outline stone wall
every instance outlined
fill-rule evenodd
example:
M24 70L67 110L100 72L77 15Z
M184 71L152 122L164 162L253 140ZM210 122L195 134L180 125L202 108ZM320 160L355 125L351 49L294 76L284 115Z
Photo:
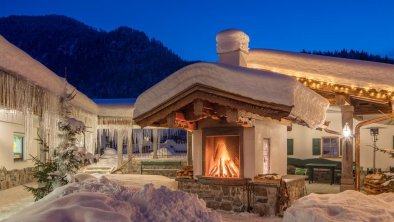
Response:
M304 179L301 177L300 179L288 181L286 183L287 190L289 197L289 205L291 205L295 202L294 201L306 195L305 179Z
M0 168L0 190L4 190L13 187L27 183L34 181L32 170L33 168L16 169L12 170L7 170L7 169L3 167L4 168Z
M284 183L268 184L256 182L251 182L250 179L239 180L223 179L209 179L205 177L197 176L198 180L192 179L176 179L178 182L178 189L187 192L197 194L199 198L204 200L209 208L238 212L249 211L262 216L267 216L282 215L284 208L289 206L297 199L305 195L305 177L299 176L285 176ZM282 200L287 199L282 195L283 191L287 193L288 201L286 206L280 204Z
M187 192L197 194L199 198L204 200L209 208L215 209L219 209L229 211L242 212L247 210L248 205L247 180L236 182L235 183L227 181L224 183L215 183L219 181L216 181L200 179L198 181L193 179L177 179L178 183L178 189Z
M278 214L278 186L274 185L253 184L251 196L251 205L250 207L253 213L259 214L261 216L273 216Z

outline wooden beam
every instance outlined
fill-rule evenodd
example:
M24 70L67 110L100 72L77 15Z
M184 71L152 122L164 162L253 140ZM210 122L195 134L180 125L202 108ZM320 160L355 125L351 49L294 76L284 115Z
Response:
M335 94L335 103L336 103L335 105L339 106L346 105L346 102L350 103L349 104L351 103L349 97L343 94Z
M197 84L182 92L155 108L145 113L134 118L136 123L141 126L147 126L166 118L172 112L178 111L190 104L193 104L194 101L198 99L204 98L204 102L209 102L213 104L217 103L218 104L240 110L244 110L248 112L257 114L261 116L265 116L274 119L280 119L288 116L292 108L293 107L284 105L255 100L226 92L212 87L205 86L200 84ZM203 110L207 113L207 108Z
M169 128L176 128L176 114L175 112L171 112L167 117L167 124Z
M204 104L202 100L198 99L193 102L193 111L195 116L199 117L203 115L204 113Z
M238 110L229 108L226 108L226 118L227 122L231 123L234 122L238 122L239 120L239 115Z

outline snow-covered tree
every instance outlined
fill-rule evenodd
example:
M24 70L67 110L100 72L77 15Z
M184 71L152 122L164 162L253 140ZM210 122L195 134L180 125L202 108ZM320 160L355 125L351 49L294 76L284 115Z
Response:
M32 157L35 164L33 173L39 185L38 188L31 187L27 187L28 190L32 192L36 200L43 198L55 188L66 184L73 181L73 176L84 163L85 165L85 159L86 149L77 147L76 144L78 135L82 134L86 131L86 127L82 122L70 117L70 110L71 108L69 102L74 97L70 94L68 97L62 100L62 110L58 127L60 140L60 144L55 149L50 149L44 140L39 136L39 141L43 148L42 151L46 153L48 157L48 161L43 161L36 157Z

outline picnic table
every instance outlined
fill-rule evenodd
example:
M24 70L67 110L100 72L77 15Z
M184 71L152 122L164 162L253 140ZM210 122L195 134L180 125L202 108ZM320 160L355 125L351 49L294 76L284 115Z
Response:
M330 170L331 180L331 185L335 183L335 169L338 167L337 164L331 163L324 163L326 164L320 163L309 163L305 165L308 169L309 173L309 178L308 176L309 182L309 183L314 182L314 169L328 169Z

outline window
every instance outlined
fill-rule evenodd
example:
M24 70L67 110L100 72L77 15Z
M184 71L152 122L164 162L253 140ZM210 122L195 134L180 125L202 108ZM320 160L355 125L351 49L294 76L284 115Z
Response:
M339 138L337 137L322 137L322 157L338 157L339 155Z
M294 155L294 139L287 139L287 155Z
M23 160L24 158L24 134L18 133L14 133L13 138L13 150L14 160Z
M313 138L312 141L312 155L321 155L321 139L319 138Z

